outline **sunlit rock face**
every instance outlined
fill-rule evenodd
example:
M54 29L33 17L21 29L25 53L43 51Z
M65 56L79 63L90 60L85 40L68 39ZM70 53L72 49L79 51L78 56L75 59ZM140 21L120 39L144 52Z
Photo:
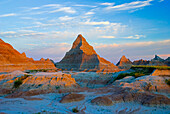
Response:
M132 64L132 62L123 55L117 64L116 64L119 68L124 69L130 69L130 68Z
M16 91L14 90L20 91L24 91L37 90L35 91L43 90L54 91L58 89L72 87L77 87L78 85L75 80L75 79L71 77L71 74L65 74L60 72L50 73L41 72L33 74L28 74L21 71L13 71L13 72L5 74L1 74L0 77L0 94L5 94L5 91L4 93L2 92L3 90ZM17 81L20 80L22 81L20 85L18 87L14 86L16 81Z
M26 57L26 54L24 53L20 53L16 50L9 44L4 42L4 41L0 39L0 72L7 72L17 70L22 70L39 69L55 69L55 66L54 65L49 59L45 60L41 59L40 61L35 61L31 58Z
M91 71L113 72L118 70L117 66L116 66L103 58L100 57L95 51L92 46L90 46L84 37L80 34L74 42L70 51L66 53L66 54L62 60L58 63L56 65L57 68L66 69L68 70Z

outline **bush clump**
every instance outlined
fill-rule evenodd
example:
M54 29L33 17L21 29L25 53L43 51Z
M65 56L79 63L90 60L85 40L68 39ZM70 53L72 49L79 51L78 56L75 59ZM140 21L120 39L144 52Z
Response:
M12 87L17 88L22 84L22 81L23 80L19 79L14 82L14 86Z
M73 108L72 111L74 113L78 113L80 111L76 108Z
M167 84L170 86L170 79L166 79L165 82Z

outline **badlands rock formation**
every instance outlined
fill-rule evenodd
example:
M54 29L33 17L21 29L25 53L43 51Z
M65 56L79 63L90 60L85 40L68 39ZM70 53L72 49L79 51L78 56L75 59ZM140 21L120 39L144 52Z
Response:
M17 70L22 70L39 69L55 69L55 67L53 63L48 59L46 60L42 59L39 61L35 61L31 58L26 57L26 54L24 53L21 54L16 50L9 44L4 42L4 41L0 39L0 72L7 72Z
M152 59L150 60L144 60L142 59L134 61L133 62L132 64L135 65L146 65L159 66L170 66L170 57L169 57L166 59L165 60L158 56L158 55L154 55L156 56Z
M14 71L14 72L6 74L1 74L0 77L0 94L7 94L13 92L15 93L10 96L13 97L17 97L22 95L22 96L26 94L39 94L49 92L53 92L59 89L64 88L68 88L77 86L77 84L74 78L72 78L70 74L66 74L57 72L53 73L46 73L42 72L33 74L32 75L25 73L21 71ZM20 85L16 88L14 85L14 84L17 80L21 80L22 81ZM27 93L23 93L24 90ZM15 92L16 90L16 94Z
M150 75L155 76L169 76L170 78L170 70L161 70L157 69Z
M139 60L137 60L133 61L133 65L148 65L150 61L145 60L141 59Z
M116 66L103 58L100 57L95 51L92 46L89 45L84 37L80 34L74 42L70 51L66 53L66 54L62 60L58 63L56 65L57 68L65 69L69 70L82 71L92 71L109 72L113 72L118 71L118 70L117 66Z
M132 63L132 62L123 55L119 61L116 65L117 66L122 69L129 69L131 67Z

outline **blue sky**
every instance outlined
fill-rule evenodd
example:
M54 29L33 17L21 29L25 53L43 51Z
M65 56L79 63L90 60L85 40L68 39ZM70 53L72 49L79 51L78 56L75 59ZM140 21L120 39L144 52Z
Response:
M86 1L78 0L72 0L74 1L66 0L0 0L0 38L7 42L11 44L20 52L26 52L27 56L32 57L35 59L39 59L42 57L46 58L50 58L56 61L60 61L66 52L70 49L73 42L76 39L77 35L81 33L87 40L94 47L98 54L110 61L116 63L122 55L125 55L132 60L143 58L144 59L149 59L153 58L154 54L157 54L164 58L170 57L170 17L169 13L170 9L170 1L166 0L84 0Z

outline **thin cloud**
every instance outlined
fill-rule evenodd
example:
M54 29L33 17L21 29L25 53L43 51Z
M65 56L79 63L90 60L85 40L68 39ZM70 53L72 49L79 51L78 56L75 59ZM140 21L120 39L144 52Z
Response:
M72 6L81 7L96 7L98 6L86 5L81 4L77 4Z
M91 15L96 13L90 11L90 12L85 13L85 15Z
M112 3L107 2L103 3L100 3L100 5L112 6L116 3Z
M63 11L64 12L74 14L72 13L76 13L76 10L72 9L74 8L68 7L62 7L56 10L51 11L48 13L54 13Z
M17 14L15 13L8 13L10 14L6 14L0 15L0 17L6 17L17 16Z
M163 2L165 0L161 0L158 2Z
M119 5L114 5L116 6L112 5L114 6L109 6L104 9L109 10L130 10L140 8L151 5L150 1L151 2L154 0L147 0L145 1L136 1L128 3L121 4Z
M121 38L130 39L139 39L143 37L145 37L145 35L132 35L134 36L123 37Z
M89 25L109 25L111 23L108 21L101 21L99 22L87 20L86 22L82 22L82 24Z
M110 39L117 38L114 36L100 36L101 38L105 38Z
M63 17L59 17L59 20L64 21L71 20L75 18L73 17L65 16Z

